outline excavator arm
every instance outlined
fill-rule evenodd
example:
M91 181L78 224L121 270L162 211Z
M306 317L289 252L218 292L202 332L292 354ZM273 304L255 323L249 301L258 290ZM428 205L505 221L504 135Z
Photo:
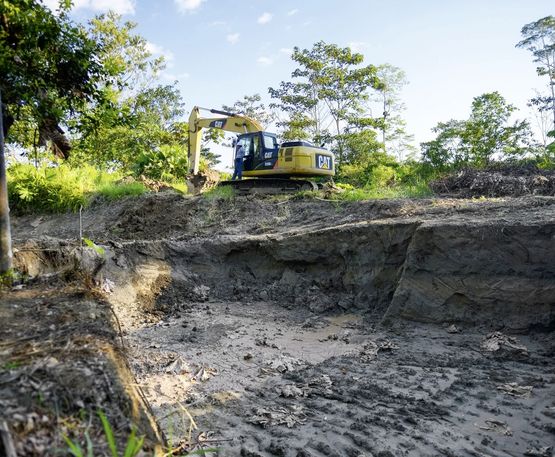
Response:
M263 131L262 126L255 120L243 115L211 109L206 109L198 107L194 107L189 118L188 152L189 162L189 171L195 175L198 174L201 148L202 134L204 128L217 128L226 131L242 134ZM220 117L203 117L199 111L205 110Z

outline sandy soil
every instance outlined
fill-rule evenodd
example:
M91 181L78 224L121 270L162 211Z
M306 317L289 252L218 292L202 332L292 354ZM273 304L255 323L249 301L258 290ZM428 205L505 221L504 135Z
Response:
M301 309L287 309L264 302L200 303L176 317L130 331L131 359L139 380L163 428L178 441L191 435L192 448L218 448L221 456L393 456L412 455L493 456L550 455L555 435L555 371L553 367L554 343L553 335L520 336L515 344L523 344L529 353L505 351L490 352L480 347L487 334L470 332L452 333L458 329L411 325L394 333L374 328L357 315L318 316ZM190 413L198 428L191 427Z
M327 201L240 197L232 201L186 198L169 191L89 208L83 215L84 235L105 247L105 254L75 255L80 219L75 215L27 216L13 219L18 261L32 275L56 274L60 279L76 268L88 273L88 285L103 296L102 321L91 317L87 299L45 300L40 291L18 302L24 291L13 291L0 317L19 324L13 335L10 328L0 335L17 343L17 338L43 338L61 353L74 336L70 332L55 340L57 326L72 327L72 304L82 310L80 330L103 331L112 307L120 319L130 364L167 438L185 451L217 447L219 456L482 456L551 456L555 442L554 295L553 245L555 197L481 200L426 199L339 203ZM13 368L14 353L0 345L0 386L16 372L34 369L32 364ZM81 392L69 384L66 394L68 415L79 415ZM104 395L113 370L99 368L92 387ZM392 302L396 304L395 326L385 328L379 323ZM36 333L52 312L60 321L51 332ZM25 431L26 414L13 421L13 430ZM10 408L19 408L18 390L10 389ZM122 407L117 409L124 437L128 426ZM69 357L63 360L66 373L80 366ZM499 330L529 332L518 337L489 332ZM438 325L417 324L399 317L432 321ZM49 353L37 353L37 363L48 363ZM108 339L119 341L112 320ZM409 314L400 312L411 299L414 306ZM38 388L31 384L21 395L30 395ZM53 295L62 293L64 284L54 286ZM38 435L28 432L24 447ZM109 394L101 405L110 407Z

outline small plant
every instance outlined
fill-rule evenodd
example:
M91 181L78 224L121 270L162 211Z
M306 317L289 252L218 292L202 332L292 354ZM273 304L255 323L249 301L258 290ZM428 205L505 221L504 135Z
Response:
M7 370L7 371L15 369L21 366L22 365L21 362L17 361L9 361L2 365L0 369L3 370Z
M125 449L121 455L118 451L115 437L111 426L106 416L102 411L98 411L98 415L101 421L108 446L112 457L135 457L140 453L143 447L144 440L144 436L137 437L136 430L133 426L127 441ZM94 457L93 448L93 444L87 431L85 434L86 449L83 449L80 444L72 440L68 436L63 435L64 440L68 446L70 453L75 457Z
M104 257L105 253L105 249L100 246L96 245L93 241L85 237L81 238L85 244L89 247L94 249L99 256Z
M235 196L235 191L233 187L229 186L217 186L205 192L201 195L210 200L232 200Z
M11 288L17 278L17 274L14 269L9 269L9 270L5 272L0 274L0 289L7 288Z

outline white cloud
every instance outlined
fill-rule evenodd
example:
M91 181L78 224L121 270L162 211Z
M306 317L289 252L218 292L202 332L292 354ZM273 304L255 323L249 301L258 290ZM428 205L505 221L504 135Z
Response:
M284 54L291 55L293 53L293 49L289 48L281 48L279 51Z
M287 14L288 16L292 16L298 13L300 11L297 9L294 9L290 10Z
M214 27L224 26L227 25L227 22L222 20L217 20L210 23L209 26Z
M173 68L174 64L173 62L175 57L172 51L166 49L161 46L151 42L146 42L146 48L148 52L155 56L163 56L166 62L167 68Z
M226 40L233 45L234 44L236 44L239 40L240 34L238 33L232 33L234 34L229 34L226 36Z
M257 22L260 24L265 24L269 23L272 19L273 15L271 13L265 12L260 16L258 17Z
M257 59L257 63L258 63L262 65L270 65L274 62L273 61L270 57L262 56Z
M101 12L111 10L119 14L135 14L135 0L76 0L74 3L74 9L89 9L95 11Z
M349 41L348 46L353 52L358 53L362 52L364 49L368 47L368 43L364 42L350 42Z
M184 13L188 13L192 12L200 7L205 0L174 0L174 2L178 8L179 12Z
M59 6L59 0L43 0L43 2L47 8L48 7L51 11L55 11Z
M96 12L104 12L111 10L122 15L135 13L135 0L75 0L73 4L73 9L76 10L81 9L90 10ZM59 0L45 0L44 3L48 8L54 11L59 7Z

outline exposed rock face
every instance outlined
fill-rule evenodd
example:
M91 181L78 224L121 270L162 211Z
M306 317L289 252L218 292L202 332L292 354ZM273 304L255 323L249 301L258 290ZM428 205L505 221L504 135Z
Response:
M336 307L347 309L356 308L388 321L398 317L414 320L438 323L480 324L496 328L507 327L516 331L535 325L550 327L555 320L555 224L538 225L462 224L447 222L388 222L357 223L286 236L257 236L170 243L168 247L169 259L176 271L189 270L204 284L209 285L213 298L229 298L270 299L286 303L309 306L313 311L324 311Z
M513 331L523 331L534 326L552 328L555 321L555 199L543 198L507 201L454 203L450 201L408 202L403 206L398 202L357 204L343 211L320 203L290 202L288 207L240 198L231 207L210 205L208 217L204 221L198 207L209 204L201 199L186 202L188 214L198 214L182 226L177 236L168 236L176 230L166 214L160 226L141 223L141 241L131 241L134 225L128 226L119 242L110 242L118 236L108 231L106 261L98 273L116 282L114 295L127 302L146 296L142 307L167 313L184 303L211 300L271 300L290 307L305 306L317 313L333 309L360 310L375 320L390 323L400 318L427 322L463 325L482 325L495 329L506 328ZM181 204L171 195L153 206L149 200L139 200L141 208L128 208L125 213L157 215L159 205L165 213L172 205ZM121 212L114 209L100 208L94 211L103 213L102 224L109 225L111 218L121 221ZM63 261L64 255L37 255L37 259ZM32 264L28 271L50 271L47 267ZM45 222L45 227L56 227L55 220ZM18 256L25 263L25 253L23 249ZM67 243L50 239L49 243Z
M505 326L515 330L525 329L533 325L552 326L555 321L555 223L540 225L474 224L461 224L433 222L422 225L416 232L409 248L404 266L404 271L386 315L387 318L398 317L433 322L457 322L469 324L478 323L500 328Z

